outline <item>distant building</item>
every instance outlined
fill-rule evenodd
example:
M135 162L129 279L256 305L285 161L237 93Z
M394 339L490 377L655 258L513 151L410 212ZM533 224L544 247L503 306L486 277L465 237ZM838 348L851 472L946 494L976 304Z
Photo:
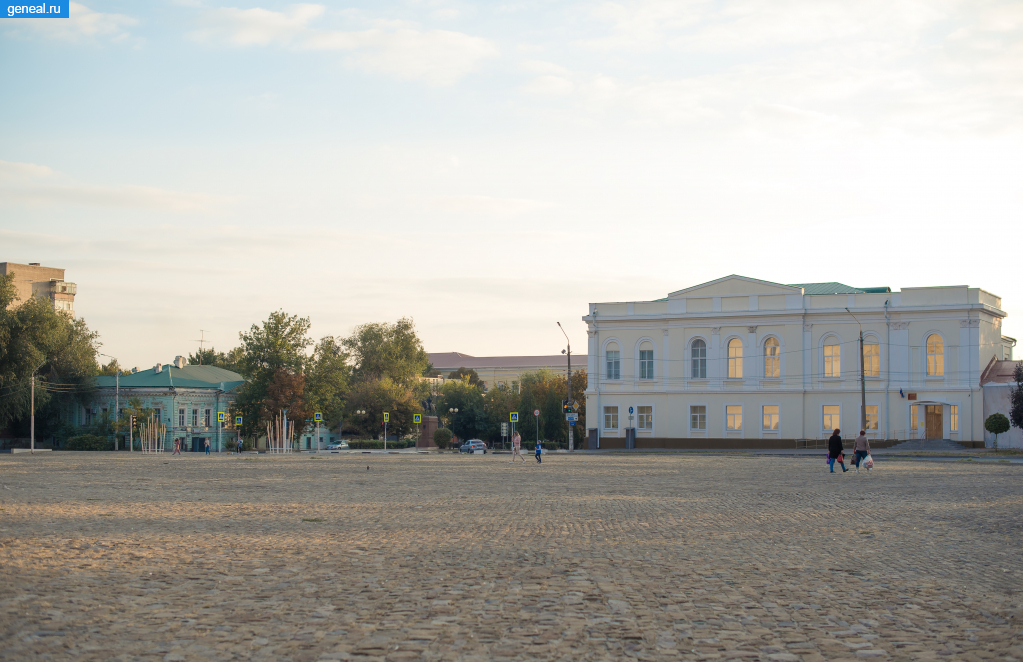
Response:
M20 264L7 262L1 262L0 267L0 275L8 275L13 273L15 277L14 281L19 299L18 304L22 303L33 297L43 298L51 301L56 310L65 310L74 316L74 301L77 288L76 283L65 282L65 270L61 268L42 267L39 263Z
M514 383L518 384L523 374L544 369L565 374L567 366L566 355L476 357L456 352L428 353L433 370L446 379L450 372L463 368L471 369L475 371L488 389L500 384L505 384L510 386ZM587 354L574 354L571 358L571 370L575 371L587 368Z
M1014 379L1015 367L1021 364L1021 360L999 360L994 356L981 375L980 382L983 392L983 400L984 404L983 419L987 419L991 415L995 413L1001 413L1010 418L1011 398L1011 392L1016 386ZM999 448L1021 448L1024 441L1024 430L1011 426L1009 431L998 436ZM984 437L986 447L990 448L994 447L996 440L996 435L985 430Z

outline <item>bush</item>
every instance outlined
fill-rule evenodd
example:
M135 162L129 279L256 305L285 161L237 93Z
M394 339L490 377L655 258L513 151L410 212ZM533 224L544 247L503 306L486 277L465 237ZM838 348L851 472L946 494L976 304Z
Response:
M452 431L446 428L437 428L433 434L433 441L436 446L442 450L447 449L452 439L453 435Z
M69 438L66 443L65 450L80 451L113 451L113 441L107 438L92 434L85 434Z
M349 448L353 450L380 450L384 449L384 440L363 440L359 441L353 440L348 440ZM387 449L401 449L415 446L415 441L409 440L400 440L396 441L387 441Z
M1010 421L1003 413L994 413L987 418L984 425L986 430L996 435L994 447L998 449L998 435L1007 432L1010 428Z

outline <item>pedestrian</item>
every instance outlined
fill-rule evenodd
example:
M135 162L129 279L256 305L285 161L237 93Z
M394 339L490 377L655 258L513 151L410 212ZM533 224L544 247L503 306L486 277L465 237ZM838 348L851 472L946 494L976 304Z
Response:
M870 445L864 430L860 430L859 436L856 437L854 449L855 453L854 465L858 473L861 463L870 453ZM866 471L870 471L870 467L865 466Z
M518 432L513 436L512 441L513 456L511 462L514 463L517 456L522 460L522 463L525 463L525 458L521 452L521 437Z
M542 462L541 454L542 456L542 446L540 441L538 440L536 443L535 456L538 463Z
M210 439L206 437L205 442L205 454L210 456L211 452L211 448Z
M176 454L181 454L181 442L179 438L175 438L174 441L174 449L171 455Z
M829 455L828 456L828 462L830 469L830 473L834 473L834 463L837 459L844 473L849 470L844 465L842 456L843 446L839 428L835 429L828 442Z

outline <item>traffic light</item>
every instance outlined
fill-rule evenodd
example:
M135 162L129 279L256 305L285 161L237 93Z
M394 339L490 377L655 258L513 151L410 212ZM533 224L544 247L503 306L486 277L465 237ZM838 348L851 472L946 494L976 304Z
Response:
M130 417L130 424L133 429L136 425L136 415L132 414Z
M568 400L563 399L562 401L562 405L563 413L567 413L571 411L571 405Z

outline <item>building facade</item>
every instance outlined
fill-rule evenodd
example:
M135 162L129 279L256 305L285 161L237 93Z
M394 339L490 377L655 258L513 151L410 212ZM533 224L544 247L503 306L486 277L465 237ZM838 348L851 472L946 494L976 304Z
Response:
M1017 385L1014 376L1015 369L1021 364L1021 360L997 360L994 356L981 374L980 383L982 388L984 405L983 418L987 419L991 414L1000 413L1011 419L1012 394ZM987 430L984 431L985 447L992 448L997 446L1001 448L1021 448L1024 443L1024 430L1011 426L1010 430L997 436Z
M875 439L939 438L980 443L984 437L980 374L991 358L1010 359L1015 340L1001 336L1001 298L983 290L966 286L907 288L894 293L888 287L855 288L836 283L786 285L733 275L672 293L657 301L592 303L585 318L589 333L587 409L589 438L606 439L605 447L620 447L627 428L635 428L636 447L695 447L703 443L757 439L764 445L792 446L792 440L826 438L838 427L845 437L854 437L860 428L861 410L859 333L862 329L868 436Z
M456 352L428 353L433 370L445 378L453 371L463 368L474 369L487 389L500 384L511 386L520 382L523 374L544 369L564 373L567 368L566 355L476 357ZM571 369L574 371L587 368L587 356L581 353L571 355Z
M22 264L3 262L0 265L0 275L14 274L14 281L19 301L13 305L25 302L32 297L42 298L50 301L56 310L63 310L74 316L74 301L77 290L77 284L64 281L65 270L60 268L43 267L38 263Z

